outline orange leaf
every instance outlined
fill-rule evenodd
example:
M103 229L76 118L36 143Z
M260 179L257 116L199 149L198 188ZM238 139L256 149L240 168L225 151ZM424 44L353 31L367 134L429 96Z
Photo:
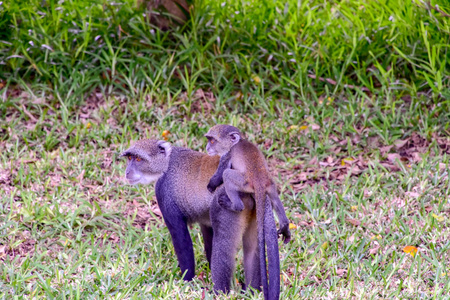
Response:
M414 246L407 246L403 248L403 250L405 253L409 253L410 255L414 257L416 254L418 250L418 248Z
M162 132L162 136L164 140L168 140L168 135L169 137L170 131L169 130L165 130Z

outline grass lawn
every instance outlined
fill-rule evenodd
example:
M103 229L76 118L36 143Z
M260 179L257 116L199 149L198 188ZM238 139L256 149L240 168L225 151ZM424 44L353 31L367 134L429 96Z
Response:
M4 1L0 2L0 299L214 299L210 271L204 255L199 226L191 227L197 262L197 277L191 282L183 282L168 232L156 203L153 186L128 186L124 179L125 164L117 155L138 138L165 138L173 144L205 152L207 129L218 122L238 126L266 155L289 218L294 225L292 243L280 246L282 280L281 299L450 299L450 52L450 6L446 0L377 0L197 1L191 22L170 32L160 32L146 22L145 12L131 0ZM261 299L261 294L240 293L238 283L231 294L220 299ZM235 282L244 281L243 268L238 264Z

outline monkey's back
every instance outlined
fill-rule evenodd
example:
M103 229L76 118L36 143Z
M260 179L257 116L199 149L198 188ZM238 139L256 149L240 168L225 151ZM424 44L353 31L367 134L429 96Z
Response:
M165 173L158 181L156 185L156 194L159 205L165 205L165 199L170 199L175 202L189 223L196 222L210 226L209 211L212 199L212 195L207 189L209 180L215 172L218 166L220 158L217 156L212 156L185 148L174 147L170 157L168 169Z
M244 174L246 178L249 182L260 182L264 186L270 185L271 180L267 164L263 154L256 145L246 140L242 140L231 148L231 160L232 168L237 170Z

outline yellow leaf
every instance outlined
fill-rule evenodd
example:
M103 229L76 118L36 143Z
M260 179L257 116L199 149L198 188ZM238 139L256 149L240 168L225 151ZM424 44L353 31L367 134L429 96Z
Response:
M414 257L416 254L418 250L418 248L414 246L407 246L403 248L403 250L404 252L409 254Z
M351 211L353 212L357 211L357 208L359 207L355 206L351 206Z
M328 242L324 242L321 247L322 249L326 250L329 246Z
M308 126L304 125L299 127L300 130L304 130L308 129Z
M371 237L371 240L375 240L376 239L381 240L382 238L382 236L380 235L375 235Z
M90 127L92 126L90 122L89 121L86 125L86 129L92 128Z
M289 130L294 130L300 128L296 125L292 125L287 128Z
M243 100L244 96L244 94L240 91L238 91L235 96L236 100L239 101Z
M444 221L444 216L440 216L435 214L434 212L432 215L438 222L440 222Z
M162 136L164 140L168 140L168 135L169 137L170 131L169 130L165 130L162 132Z
M353 161L355 159L348 157L350 158L344 158L341 162L341 166L344 166L346 163L346 161L349 162Z
M297 226L295 224L291 223L289 223L289 229L297 229Z
M252 78L255 83L255 84L259 85L261 81L260 77L256 75L253 75Z

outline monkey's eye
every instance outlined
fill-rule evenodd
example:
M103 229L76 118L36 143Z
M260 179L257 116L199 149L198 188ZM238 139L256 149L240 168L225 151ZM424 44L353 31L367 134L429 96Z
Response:
M130 154L128 157L128 160L132 161L130 160L132 160L132 156Z
M165 152L165 148L162 146L158 146L159 150L159 154L160 153L164 154Z
M215 140L214 138L210 138L209 141L211 144L214 144Z
M136 161L140 162L138 161L141 161L141 159L142 158L138 157L137 156Z

